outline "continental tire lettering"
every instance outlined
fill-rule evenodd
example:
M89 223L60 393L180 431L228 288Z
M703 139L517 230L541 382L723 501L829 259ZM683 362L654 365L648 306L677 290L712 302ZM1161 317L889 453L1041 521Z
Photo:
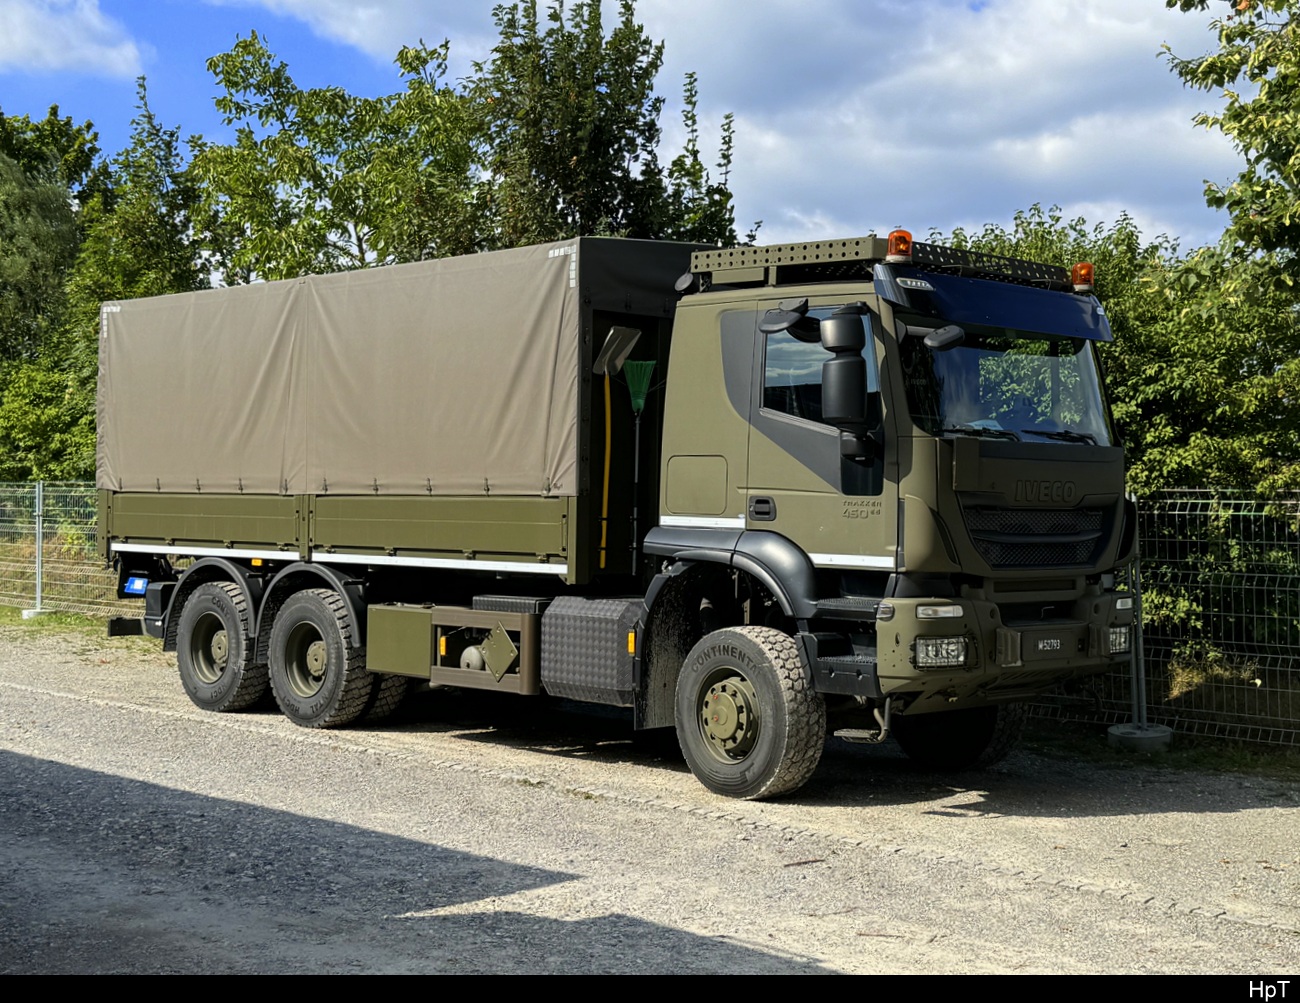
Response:
M698 666L716 657L721 657L753 667L754 662L745 651L734 645L726 644L724 645L713 645L704 649L697 655L694 664Z
M1077 496L1077 485L1074 481L1032 480L1020 480L1015 483L1015 500L1021 502L1035 502L1072 503Z

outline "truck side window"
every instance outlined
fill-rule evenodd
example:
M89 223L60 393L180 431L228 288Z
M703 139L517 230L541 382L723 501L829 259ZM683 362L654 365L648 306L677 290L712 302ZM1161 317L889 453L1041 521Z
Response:
M767 335L762 406L766 409L813 422L822 423L822 365L832 357L819 343L808 343L797 340L786 331ZM863 353L867 363L868 391L879 390L879 380L873 340L869 332L867 346ZM814 315L829 314L829 309L814 311Z

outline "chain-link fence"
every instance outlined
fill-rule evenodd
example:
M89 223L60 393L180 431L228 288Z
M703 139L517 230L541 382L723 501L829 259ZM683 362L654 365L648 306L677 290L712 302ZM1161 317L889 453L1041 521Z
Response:
M99 615L139 615L139 604L120 601L115 598L116 578L95 554L96 514L96 494L92 485L82 483L0 484L0 603L27 609L68 611Z
M1266 501L1246 495L1166 492L1142 500L1139 529L1145 618L1146 690L1149 720L1185 732L1280 744L1300 745L1300 499ZM105 615L140 615L140 604L115 599L115 578L94 553L96 496L89 484L0 484L0 604ZM1130 675L1124 670L1097 678L1094 701L1039 707L1043 713L1109 723L1129 720ZM38 528L42 542L37 576Z

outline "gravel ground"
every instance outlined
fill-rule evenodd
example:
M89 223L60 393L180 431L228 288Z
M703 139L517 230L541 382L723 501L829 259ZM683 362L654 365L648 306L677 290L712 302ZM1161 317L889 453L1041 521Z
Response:
M813 780L792 798L760 804L720 800L700 786L661 741L632 741L627 720L560 703L444 690L421 690L382 728L305 732L271 711L212 716L189 704L171 661L146 639L99 639L77 631L0 630L0 973L530 972L951 973L1212 973L1286 977L1300 972L1300 782L1063 762L1020 751L990 772L943 775L919 773L894 749L831 744Z

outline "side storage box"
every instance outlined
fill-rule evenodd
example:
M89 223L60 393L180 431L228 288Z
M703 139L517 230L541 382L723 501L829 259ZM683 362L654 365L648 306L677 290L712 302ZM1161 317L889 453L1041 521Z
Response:
M565 595L554 600L542 617L541 680L543 688L551 695L589 702L620 706L632 706L635 689L635 639L645 611L642 598L589 599Z

